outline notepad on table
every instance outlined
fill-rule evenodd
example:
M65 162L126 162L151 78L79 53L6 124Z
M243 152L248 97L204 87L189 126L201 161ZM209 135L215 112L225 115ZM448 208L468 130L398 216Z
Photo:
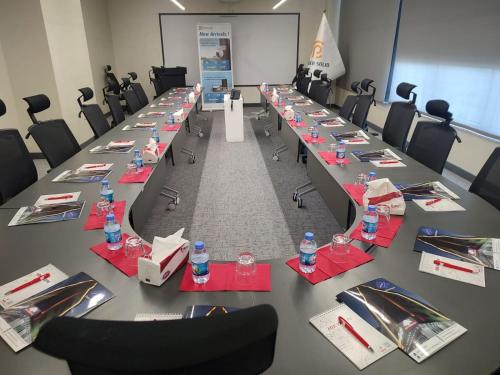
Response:
M430 212L443 212L462 211L466 211L466 209L454 201L450 199L442 198L438 198L434 199L420 199L414 200L415 204L416 204L425 211Z

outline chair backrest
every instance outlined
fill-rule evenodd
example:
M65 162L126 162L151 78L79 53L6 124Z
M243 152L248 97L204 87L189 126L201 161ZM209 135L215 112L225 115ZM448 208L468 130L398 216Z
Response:
M273 363L278 318L273 306L259 305L230 313L200 318L165 321L141 322L109 321L69 318L55 318L42 327L34 344L35 348L50 355L67 360L73 375L97 374L101 375L138 374L233 374L254 375L264 372Z
M37 181L37 171L35 165L23 140L17 129L0 129L0 204L4 203L32 184ZM2 113L1 107L3 103L0 99L0 117Z
M298 91L302 94L307 96L308 94L309 86L311 82L311 78L312 77L308 76L309 72L309 68L304 68L303 73L297 82L297 91Z
M126 102L127 108L127 112L128 110L129 114L133 114L139 110L144 107L140 104L140 103L138 98L134 90L130 87L130 83L131 83L129 78L125 77L126 78L122 78L123 83L122 86L122 90L123 96Z
M326 74L322 74L321 79L317 80L311 82L311 85L309 91L309 97L321 105L326 107L328 99L332 83L331 80L328 79ZM314 85L313 87L313 83L315 83Z
M142 107L143 107L150 103L145 92L141 84L137 82L131 82L130 86L135 93Z
M351 90L357 94L355 95L348 95L339 111L339 115L343 118L349 121L351 120L351 117L357 103L358 97L361 93L361 89L359 88L360 82L358 81L353 81L351 84Z
M92 89L88 87L79 89L82 95L77 99L81 110L89 124L94 134L95 138L98 138L107 132L110 128L109 124L101 109L99 105L95 104L84 104L84 102L90 100L94 95Z
M427 113L445 119L441 122L431 121L420 121L417 125L411 139L406 153L414 159L441 174L454 142L457 137L457 134L454 128L449 125L452 119L452 114L448 112L449 104L443 100L432 100L427 103L426 108Z
M372 95L358 95L356 105L352 117L352 123L358 126L363 129L367 128L366 127L366 121L368 114L370 108L372 103L373 98Z
M66 123L63 119L58 119L40 122L36 119L35 114L40 112L50 107L50 99L45 95L44 94L23 98L28 104L27 112L34 123L28 129L28 136L32 136L47 160L51 168L55 168L69 158L81 150L80 146Z
M295 84L300 76L300 75L304 68L304 64L300 64L297 68L296 73L292 81L292 85Z
M104 69L105 70L106 80L106 86L108 86L110 90L111 91L116 95L120 94L120 85L114 73L111 71L112 69L110 65L106 65Z
M403 151L405 150L406 143L408 134L412 124L414 116L417 110L415 103L416 94L411 91L417 86L403 82L397 86L396 92L399 96L405 99L410 99L410 94L414 94L411 100L407 102L393 102L391 106L383 128L382 137L383 141Z
M123 121L125 120L125 115L122 107L120 102L120 98L118 95L106 94L105 99L108 104L113 119L113 123L112 125L113 127L119 124Z
M469 191L478 195L498 209L500 211L500 147L497 147L492 153L484 165L481 169L471 185Z

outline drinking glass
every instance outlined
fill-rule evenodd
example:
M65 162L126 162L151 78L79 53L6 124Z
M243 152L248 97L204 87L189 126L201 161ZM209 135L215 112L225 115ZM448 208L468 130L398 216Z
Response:
M379 217L383 217L385 219L386 223L389 223L390 221L390 206L386 204L378 204L377 207L377 212L379 216Z
M131 258L137 258L144 255L144 248L143 243L141 238L137 237L130 237L126 239L125 244L125 256Z
M349 237L344 234L335 234L332 238L330 249L330 253L333 260L337 263L347 263L347 257L350 252L349 245L351 241Z
M254 254L248 251L246 251L239 254L237 258L236 267L236 276L238 280L243 281L248 281L255 276L257 267L256 263L256 259Z
M137 173L137 169L135 164L133 163L128 163L127 165L126 174L129 175L135 174Z
M111 210L111 206L110 202L106 199L103 198L97 202L96 207L96 215L99 216L107 215L110 211Z
M328 148L328 152L333 156L336 152L336 145L337 147L336 143L332 143L330 144L329 144Z
M368 179L368 177L367 175L363 173L359 173L356 177L355 183L356 185L360 185L364 186L366 183Z

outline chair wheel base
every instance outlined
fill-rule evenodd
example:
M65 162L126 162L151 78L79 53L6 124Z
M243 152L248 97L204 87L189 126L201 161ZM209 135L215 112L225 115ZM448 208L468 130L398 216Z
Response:
M274 161L279 161L280 160L278 155L273 155L273 157L272 157Z
M303 207L303 203L301 198L299 197L296 199L297 205L298 208L302 208Z
M297 201L297 196L298 192L294 192L292 198L293 201Z

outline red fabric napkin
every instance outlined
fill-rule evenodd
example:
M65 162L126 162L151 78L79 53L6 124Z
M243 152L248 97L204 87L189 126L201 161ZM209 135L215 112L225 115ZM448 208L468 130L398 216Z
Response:
M160 156L164 152L168 145L165 143L158 143L158 149Z
M138 271L137 257L133 258L127 257L125 255L125 240L131 236L123 232L122 237L122 248L118 250L114 251L108 250L106 242L101 243L93 246L89 249L101 257L106 260L122 272L129 277L136 275ZM149 253L151 249L148 245L144 244L144 246Z
M312 141L312 138L310 134L302 134L302 137L305 142L310 144L314 143ZM317 144L321 144L325 142L325 138L320 136L317 139L316 145Z
M307 279L310 283L315 284L340 274L357 267L374 259L371 255L364 253L363 251L352 245L349 246L350 252L343 258L343 262L339 263L332 255L330 252L330 243L317 250L316 266L316 270L312 273L307 274L300 271L299 264L299 257L294 257L285 263L300 275Z
M289 123L288 124L293 127L308 127L308 123L307 125L304 121L299 122L301 123L296 123L296 121L295 120L291 120L287 122Z
M84 230L103 229L106 221L105 215L97 216L97 210L96 205L98 204L94 202L86 222L84 226ZM113 211L115 215L116 222L122 223L126 205L126 201L114 201L114 207Z
M235 268L237 263L227 263L217 264L213 263L209 265L210 274L210 278L207 283L199 285L195 283L192 278L192 269L190 264L187 264L179 289L181 291L271 291L271 264L257 264L257 271L255 276L250 281L246 282L237 278Z
M343 184L344 189L348 192L348 193L355 201L358 205L363 205L363 196L365 192L365 188L363 185L359 184Z
M319 154L321 158L327 162L327 164L331 165L335 165L336 163L336 154L335 152L333 153L325 151L320 151ZM344 158L344 164L350 164L350 160L348 158Z
M374 244L385 248L389 247L397 233L403 221L403 216L391 216L388 224L384 217L380 218L378 223L377 234L375 240L368 240L362 237L362 222L360 222L353 232L352 231L349 237L367 243Z
M189 103L183 103L182 106L182 108L187 109L191 109L193 106L193 104Z
M123 174L118 181L118 183L122 184L131 183L144 183L148 178L151 173L153 168L150 166L144 166L143 171L139 173L128 174L126 173Z
M178 131L181 127L181 125L179 124L166 124L159 130L162 131Z

